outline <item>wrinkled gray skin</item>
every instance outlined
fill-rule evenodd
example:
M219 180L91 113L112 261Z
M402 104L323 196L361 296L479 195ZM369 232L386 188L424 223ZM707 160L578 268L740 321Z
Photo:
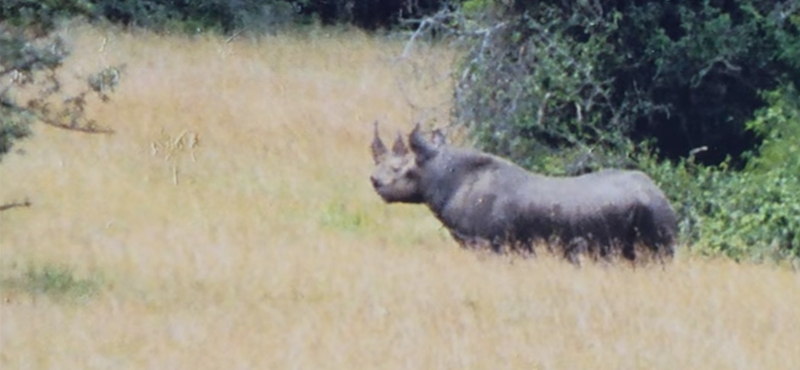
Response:
M409 150L399 133L390 152L378 136L378 123L375 121L375 134L372 146L372 152L376 167L371 177L374 189L388 203L425 203L463 247L489 247L496 252L502 252L505 247L524 253L534 253L533 244L539 240L558 247L571 262L581 252L589 252L591 256L606 258L620 254L628 260L637 260L637 244L647 246L647 251L660 260L673 255L677 222L676 214L663 193L647 175L639 171L606 170L574 177L550 177L531 173L504 159L474 150L448 147L441 132L434 131L430 142L423 138L418 123L409 136Z

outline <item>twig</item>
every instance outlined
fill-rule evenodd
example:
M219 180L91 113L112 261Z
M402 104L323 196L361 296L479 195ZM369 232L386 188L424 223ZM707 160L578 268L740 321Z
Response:
M31 206L33 204L28 200L27 199L23 202L16 202L5 204L0 205L0 212L8 210L13 208L26 207L26 208Z
M546 110L548 101L552 95L550 92L547 92L541 102L538 108L537 113L537 120L536 127L543 127L545 119L546 114ZM579 115L581 110L578 110Z
M236 40L241 33L244 32L241 30L239 30L235 32L223 42L226 44L228 44Z
M104 53L108 42L108 37L106 36L105 38L104 36L101 46L98 51L101 53Z
M116 132L110 129L91 126L81 127L83 126L73 126L66 124L56 122L52 120L46 119L41 119L42 122L47 125L66 130L73 131L90 134L112 134Z
M706 146L702 146L693 149L689 151L689 158L692 162L693 161L697 154L704 152L708 150L708 147Z

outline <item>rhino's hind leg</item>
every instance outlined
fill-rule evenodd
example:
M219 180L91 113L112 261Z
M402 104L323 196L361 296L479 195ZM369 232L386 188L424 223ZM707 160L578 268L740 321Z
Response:
M571 263L577 266L581 266L580 257L587 254L589 250L589 242L586 238L582 237L573 237L569 242L564 245L564 258Z
M634 240L627 240L622 243L621 247L621 254L623 258L631 262L635 262L637 257L635 242Z

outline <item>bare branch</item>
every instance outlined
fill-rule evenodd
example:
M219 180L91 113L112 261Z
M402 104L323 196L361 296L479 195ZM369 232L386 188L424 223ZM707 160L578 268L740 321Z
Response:
M39 118L41 122L50 126L65 130L78 132L90 134L112 134L116 132L114 130L95 126L96 125L92 122L85 126L70 125L46 118L40 116Z
M539 105L539 107L537 113L537 126L541 127L544 124L546 113L547 104L552 95L549 91L548 94L547 92Z
M26 199L25 201L21 202L14 202L0 205L0 212L15 208L25 207L26 208L31 206L32 204L30 201Z
M704 67L699 71L697 75L692 78L691 87L695 88L699 86L707 75L713 70L715 66L720 65L725 66L723 72L734 74L738 74L742 69L741 67L733 64L727 58L722 56L718 56L712 60Z

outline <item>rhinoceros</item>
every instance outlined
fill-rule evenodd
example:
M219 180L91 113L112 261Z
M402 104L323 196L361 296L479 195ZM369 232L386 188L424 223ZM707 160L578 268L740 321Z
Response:
M449 231L455 240L464 247L486 247L495 252L519 251L525 253L535 253L535 245L547 245L548 249L563 252L563 256L573 261L580 252L587 252L594 257L608 258L619 255L632 262L645 252L659 259L673 257L676 239L677 215L665 195L649 176L638 170L607 169L578 176L552 177L530 172L503 158L476 150L449 146L440 130L432 131L430 142L424 138L418 123L408 136L408 147L399 133L390 152L380 138L377 120L371 151L376 166L370 178L376 192L387 203L425 204Z

